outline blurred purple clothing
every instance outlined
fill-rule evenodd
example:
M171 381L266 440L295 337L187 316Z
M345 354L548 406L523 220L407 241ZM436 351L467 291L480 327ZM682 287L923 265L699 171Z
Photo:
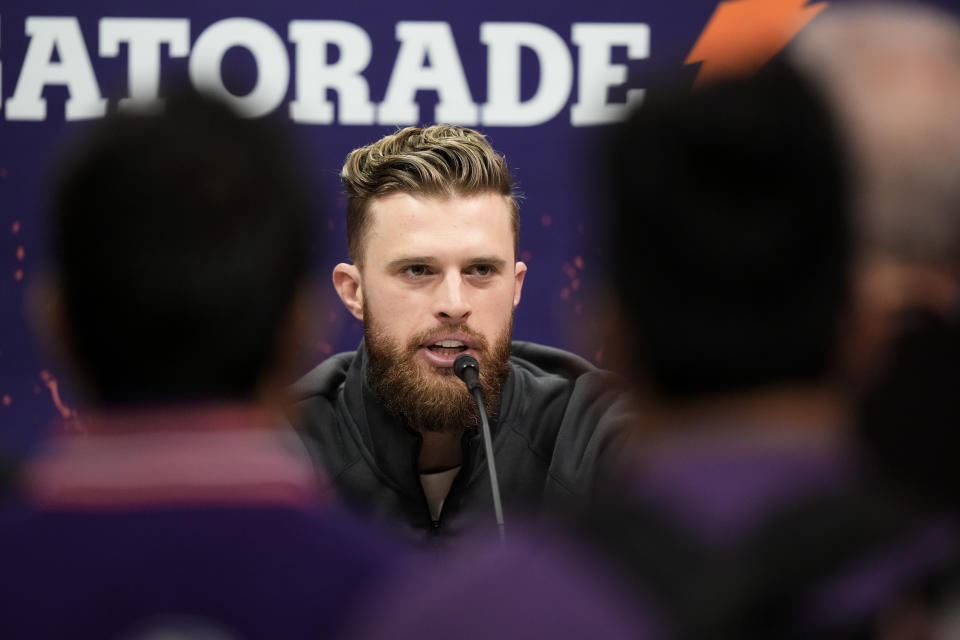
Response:
M650 444L638 458L627 481L632 499L658 512L719 557L729 553L751 554L751 537L783 514L827 496L872 496L879 504L888 501L881 487L870 482L855 447L836 434L812 429L747 429L709 426L680 429ZM868 536L860 548L827 571L791 606L796 616L794 629L807 629L811 635L872 625L882 614L911 596L932 577L949 568L958 556L957 527L952 517L904 508L902 525L891 535L892 528L878 516L875 539ZM853 534L824 521L820 538L815 535L820 523L810 523L796 540L804 540L796 550L811 558L819 557L837 543L832 534ZM790 531L779 532L783 543L790 542ZM866 523L860 531L871 531Z
M24 498L0 511L0 638L152 638L169 632L177 636L213 639L330 637L398 560L395 548L342 513L325 494L309 462L281 418L260 410L231 406L94 416L83 421L88 433L54 439L43 454L25 466Z
M706 541L719 545L738 540L759 524L775 509L815 493L845 486L855 479L857 462L853 450L834 436L818 432L770 430L689 426L650 444L641 455L628 482L636 497L659 508Z
M552 640L599 638L606 640L641 640L661 638L657 617L640 597L629 593L590 557L553 530L520 525L516 520L507 525L507 542L501 545L495 535L476 535L451 556L429 556L420 576L406 576L386 590L388 596L376 608L377 614L368 618L348 636L355 639L421 640L425 638L455 638L459 640L548 638Z

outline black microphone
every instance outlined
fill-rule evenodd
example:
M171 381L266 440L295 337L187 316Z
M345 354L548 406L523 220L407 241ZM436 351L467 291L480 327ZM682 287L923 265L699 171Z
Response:
M479 379L479 363L474 357L468 354L462 354L456 358L453 367L454 372L465 384L476 400L481 419L482 432L488 465L495 516L501 542L504 542L504 524L499 487L493 452L492 439L483 397L483 389Z
M479 380L479 365L477 360L473 357L467 354L462 354L456 358L453 367L455 373L466 385L468 389L472 392L477 389L482 390L482 386Z

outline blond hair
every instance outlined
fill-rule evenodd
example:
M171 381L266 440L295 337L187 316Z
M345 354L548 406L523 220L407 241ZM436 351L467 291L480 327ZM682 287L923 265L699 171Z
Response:
M483 135L471 129L453 125L439 124L424 128L408 127L366 146L353 150L347 157L340 175L347 197L347 240L350 259L359 264L362 257L362 241L370 223L369 206L374 199L397 191L420 197L438 197L442 198L470 196L493 192L503 196L510 207L515 255L518 249L519 215L513 184L505 158L494 150Z

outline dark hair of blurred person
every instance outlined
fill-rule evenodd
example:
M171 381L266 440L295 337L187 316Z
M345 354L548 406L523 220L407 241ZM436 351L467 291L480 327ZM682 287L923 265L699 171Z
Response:
M22 467L23 496L0 510L0 637L163 637L270 638L328 637L336 633L397 556L394 548L335 508L302 445L282 413L292 354L306 323L303 300L313 215L287 133L272 121L244 119L219 102L188 91L169 98L161 115L115 113L93 126L65 162L52 210L53 274L47 296L53 334L83 377L92 402L79 413L79 432L59 434Z
M947 319L929 310L915 309L901 313L900 333L893 341L885 372L866 391L860 401L858 415L858 435L868 447L873 458L889 477L895 487L929 501L931 505L956 511L960 508L960 477L957 473L956 453L960 447L960 404L955 400L960 384L960 323L956 318Z
M93 399L102 404L253 398L283 358L296 298L307 274L311 212L298 167L278 128L237 118L224 106L205 99L170 100L164 118L117 116L103 123L66 163L52 207L53 280L62 300L63 341L87 382Z
M779 67L748 83L717 85L690 98L660 97L654 92L636 117L620 131L609 164L610 180L615 186L614 215L608 237L611 251L610 276L635 340L630 355L658 396L672 400L744 392L780 385L809 387L822 384L834 366L847 295L848 227L842 154L824 105L792 74Z
M624 372L631 377L641 404L645 434L623 479L624 503L600 507L586 525L587 536L668 620L669 638L854 637L863 633L881 633L901 621L883 619L900 597L910 598L921 581L947 563L956 546L939 523L916 518L911 508L892 504L860 475L856 453L845 439L851 406L844 389L845 339L856 331L848 278L852 255L846 154L832 113L819 93L789 65L778 58L752 79L727 79L698 91L650 91L649 98L611 138L605 167L611 196L609 278L613 288L614 334Z

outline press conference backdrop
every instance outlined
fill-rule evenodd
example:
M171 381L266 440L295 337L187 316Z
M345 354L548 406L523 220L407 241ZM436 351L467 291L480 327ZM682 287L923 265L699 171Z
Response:
M318 228L317 292L331 294L320 304L321 320L303 351L304 369L337 351L355 348L363 330L332 295L328 275L333 264L346 259L343 199L337 175L346 153L404 125L450 122L480 128L506 157L522 194L520 254L530 267L516 319L515 337L569 348L602 365L604 360L594 309L597 267L603 253L594 236L603 203L594 181L596 141L659 76L670 73L691 84L722 69L745 34L779 22L807 25L828 3L803 0L685 0L675 3L652 0L576 2L493 0L477 3L426 1L309 2L302 0L196 2L192 0L28 0L6 0L0 8L0 451L23 454L50 428L77 428L77 393L65 380L61 364L39 349L27 312L28 291L44 265L42 238L50 172L62 145L115 102L155 104L180 78L217 88L251 118L272 114L289 119L295 129L324 218ZM757 53L757 66L788 42L787 35ZM954 11L957 1L938 4Z

